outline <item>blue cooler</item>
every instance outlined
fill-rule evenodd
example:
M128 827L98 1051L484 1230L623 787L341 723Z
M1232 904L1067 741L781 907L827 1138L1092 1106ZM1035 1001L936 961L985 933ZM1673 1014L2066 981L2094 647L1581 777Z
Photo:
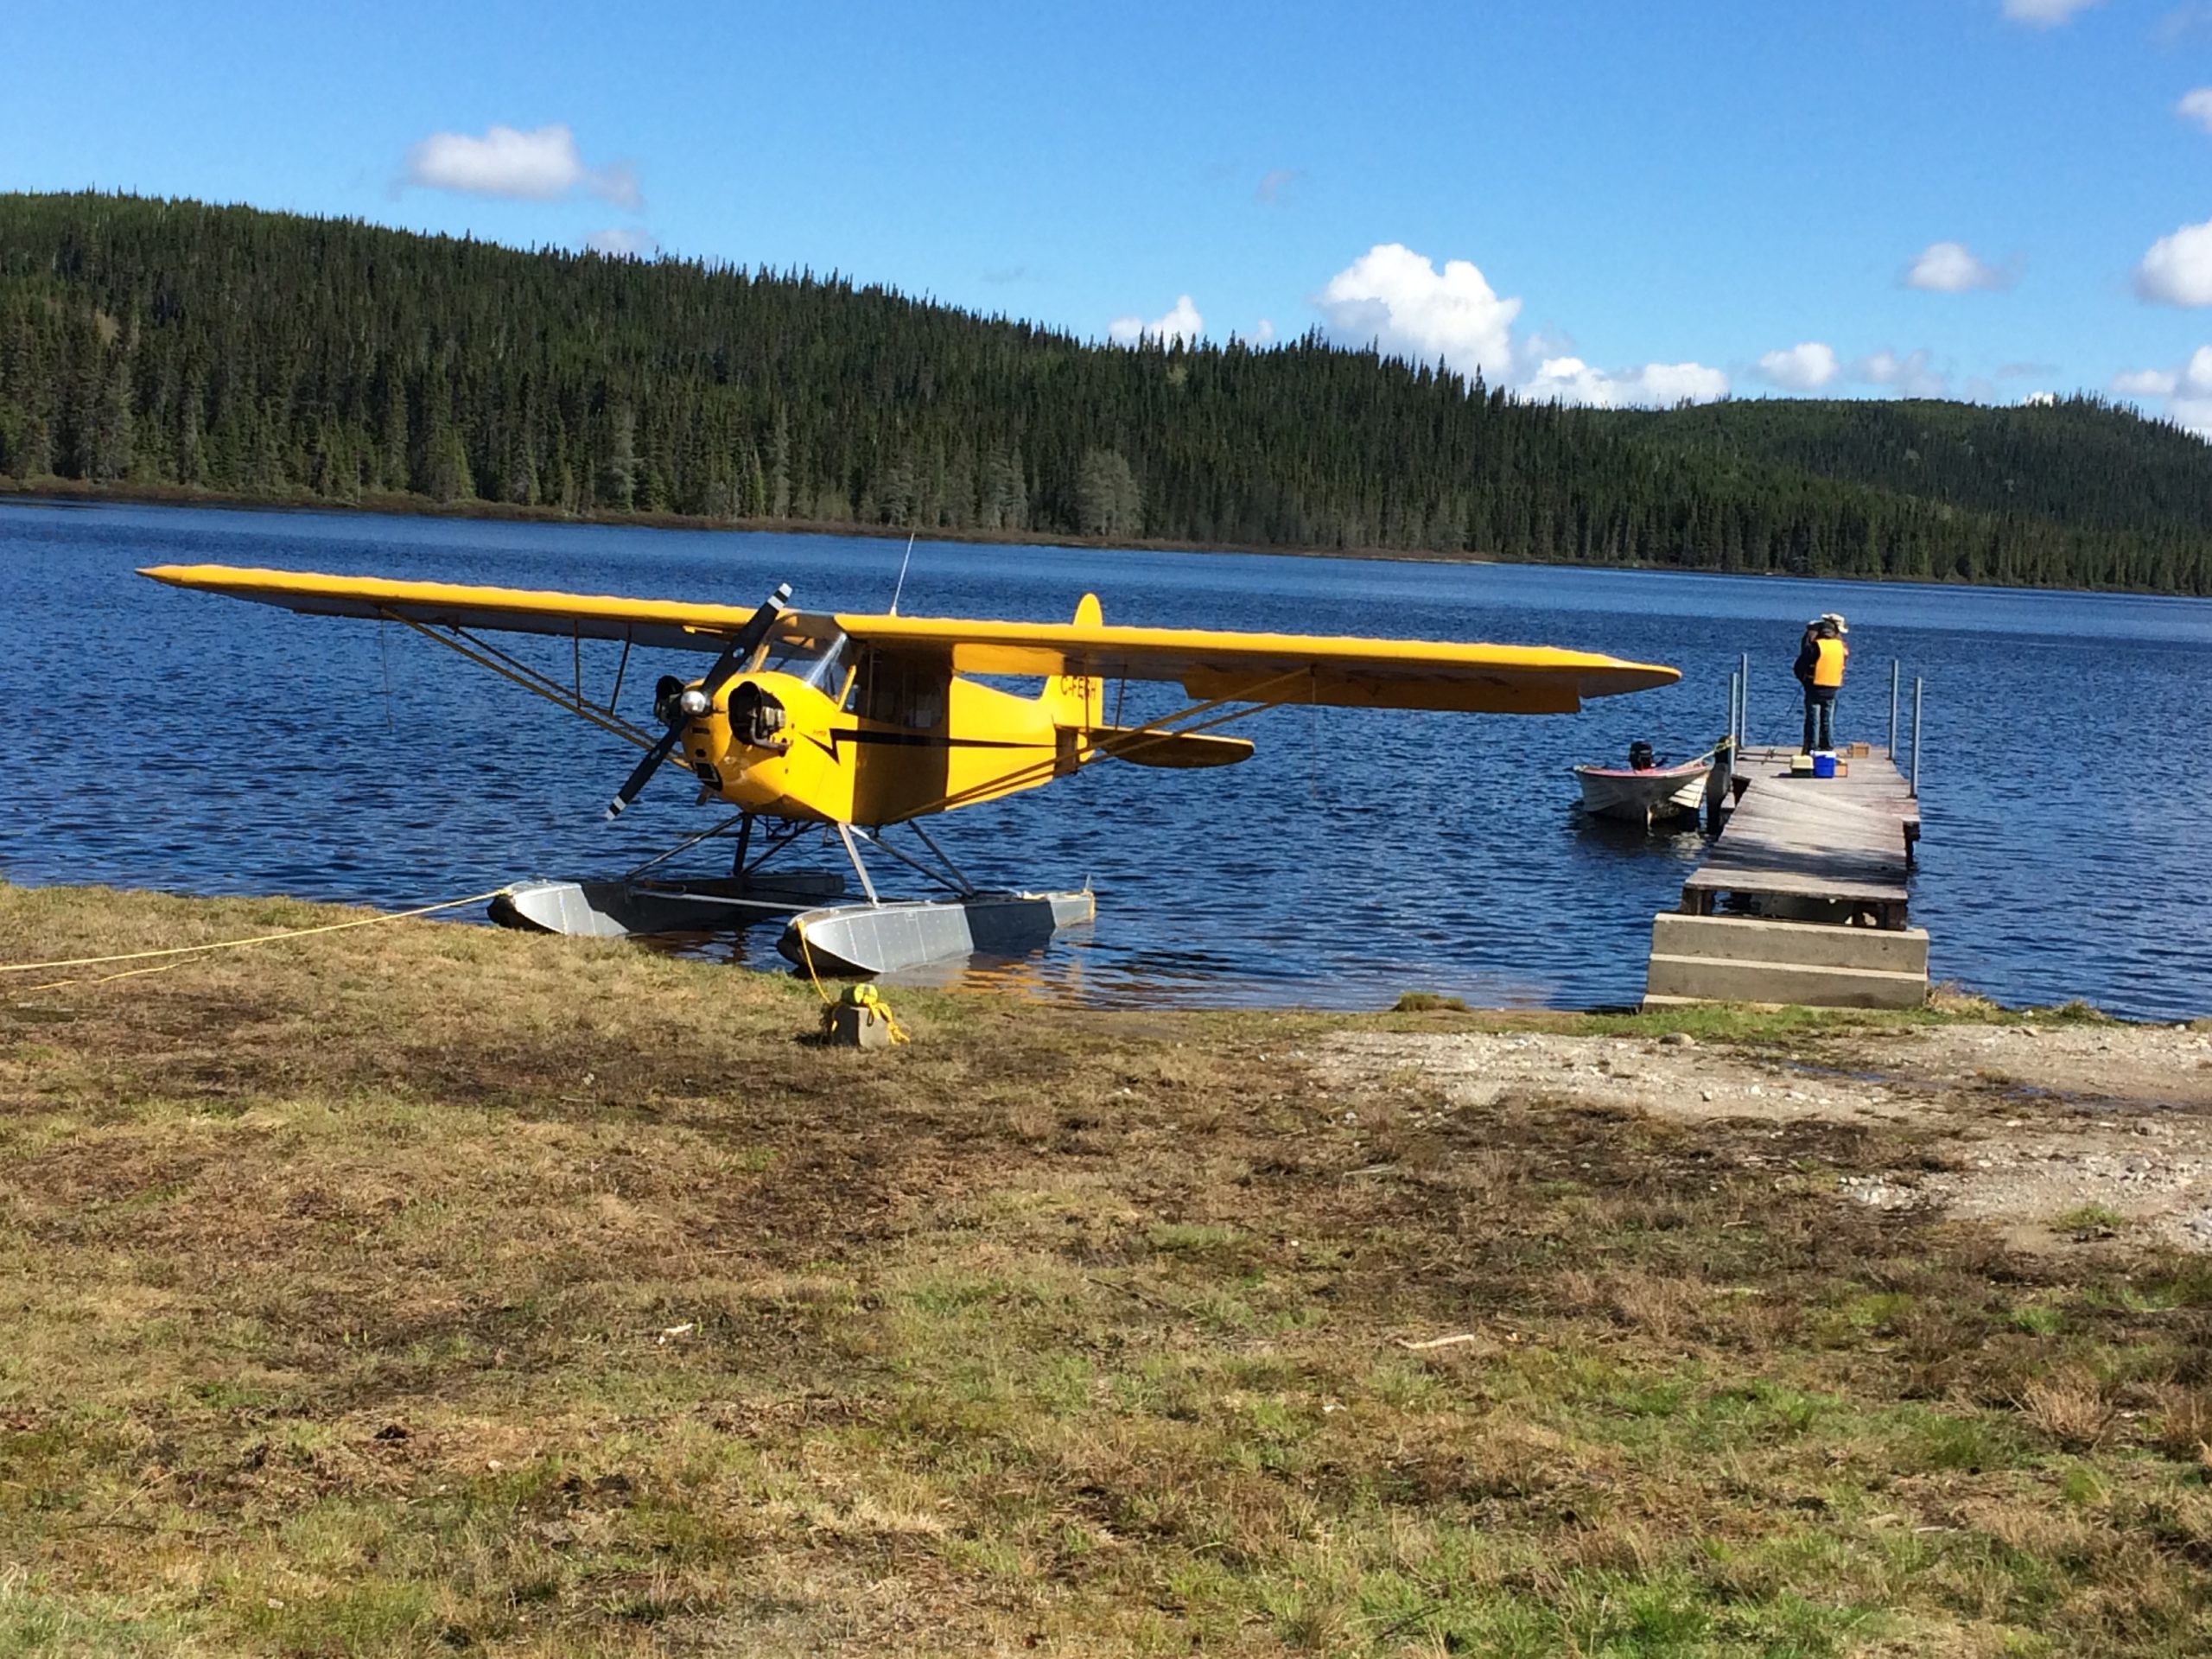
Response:
M1836 758L1832 752L1819 752L1813 756L1813 776L1817 779L1834 779L1836 775Z

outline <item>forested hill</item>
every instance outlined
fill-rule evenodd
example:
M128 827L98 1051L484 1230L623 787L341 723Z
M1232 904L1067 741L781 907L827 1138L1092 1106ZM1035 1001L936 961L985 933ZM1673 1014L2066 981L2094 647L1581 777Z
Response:
M0 195L0 476L291 500L515 504L579 514L654 512L728 523L753 519L1649 564L1672 567L2212 591L2212 448L2182 431L2087 397L2037 408L1765 399L1660 412L1562 409L1311 338L1280 346L1116 347L830 278L509 249L338 221L127 197Z

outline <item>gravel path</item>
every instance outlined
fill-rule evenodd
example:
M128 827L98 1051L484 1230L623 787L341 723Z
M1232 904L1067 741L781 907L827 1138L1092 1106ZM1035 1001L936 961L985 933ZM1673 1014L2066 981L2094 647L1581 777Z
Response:
M1834 1032L1782 1052L1674 1037L1583 1037L1532 1032L1345 1033L1317 1054L1325 1075L1351 1086L1417 1080L1458 1104L1491 1104L1508 1096L1644 1112L1687 1122L1821 1121L1907 1126L1933 1133L1916 1168L1872 1168L1842 1179L1839 1192L1846 1200L1890 1208L1937 1206L1945 1214L1995 1221L2015 1243L2056 1249L2119 1235L2212 1253L2212 1027L2050 1024Z

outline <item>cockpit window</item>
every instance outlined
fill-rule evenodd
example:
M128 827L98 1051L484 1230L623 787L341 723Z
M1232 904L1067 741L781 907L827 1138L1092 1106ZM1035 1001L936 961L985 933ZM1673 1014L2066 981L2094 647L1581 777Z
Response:
M772 637L755 669L791 675L835 699L843 689L849 657L849 639L840 630L822 636L804 638Z

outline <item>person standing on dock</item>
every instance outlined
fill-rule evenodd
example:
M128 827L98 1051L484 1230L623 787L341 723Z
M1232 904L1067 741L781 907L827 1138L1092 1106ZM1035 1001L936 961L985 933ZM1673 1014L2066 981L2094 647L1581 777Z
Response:
M1844 679L1849 650L1843 639L1848 629L1840 613L1828 613L1808 624L1793 671L1804 688L1803 750L1808 753L1834 750L1834 708Z

